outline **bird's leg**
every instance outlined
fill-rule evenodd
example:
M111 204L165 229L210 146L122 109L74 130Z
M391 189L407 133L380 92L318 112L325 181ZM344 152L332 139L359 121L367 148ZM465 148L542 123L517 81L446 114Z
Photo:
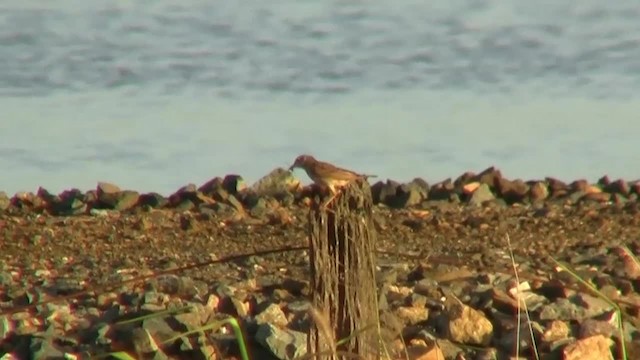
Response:
M320 206L324 209L326 209L329 204L336 199L339 194L339 192L335 190L330 189L331 191L332 196Z

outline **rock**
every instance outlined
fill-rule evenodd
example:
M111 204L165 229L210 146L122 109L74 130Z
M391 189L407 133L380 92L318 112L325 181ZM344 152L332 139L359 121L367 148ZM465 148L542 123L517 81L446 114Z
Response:
M139 193L135 191L130 190L126 190L118 194L119 195L113 207L115 210L122 211L130 209L137 205L139 197Z
M611 250L612 254L616 255L619 259L622 266L616 268L620 270L620 275L627 279L634 280L640 280L640 263L637 262L637 259L634 254L630 252L627 248L620 246L616 246Z
M537 181L530 184L529 193L530 198L532 202L537 202L542 201L548 198L549 194L549 189L545 182Z
M603 187L608 186L611 182L609 177L607 176L609 175L605 175L599 179L597 183L599 185Z
M290 171L282 168L277 168L254 183L249 189L259 196L271 196L277 199L281 200L281 197L285 194L290 193L301 186L300 180L295 177Z
M396 196L397 191L400 185L401 184L397 182L389 179L385 182L379 181L371 186L372 198L374 204L382 203L386 205L393 202Z
M511 329L497 339L496 343L499 343L501 348L508 352L513 351L518 345L521 353L530 353L532 348L537 345L533 343L541 337L540 336L543 330L541 326L536 322L531 321L531 329L526 321L520 324L519 334L514 328L518 328L516 323L508 327ZM533 331L533 340L531 334Z
M219 177L216 177L208 181L195 190L204 194L208 196L212 196L214 192L218 189L224 187L222 186L223 182L223 179Z
M203 326L209 318L210 313L206 311L205 307L202 304L196 303L191 304L192 308L190 311L174 315L173 319L184 327L183 331L192 331Z
M585 193L581 198L580 196L580 201L591 201L599 203L602 203L607 202L611 200L612 195L611 193L601 192L587 192L589 193Z
M589 184L587 180L583 179L578 179L580 180L576 180L569 184L569 190L572 192L582 192L586 193L589 186Z
M579 340L566 346L562 351L563 359L566 360L596 360L609 359L613 358L611 352L610 348L612 344L611 340L601 335L594 336Z
M50 212L55 215L64 216L77 215L86 213L88 207L86 203L84 202L86 197L84 193L77 189L71 189L63 192L57 196L51 198L49 208Z
M610 201L612 201L612 203L619 207L622 207L629 201L625 196L618 193L613 193L610 198Z
M138 204L141 206L147 206L153 208L162 208L166 206L170 201L158 193L152 192L140 195L138 199Z
M471 172L465 172L465 173L461 175L455 180L453 184L455 188L460 189L464 187L466 185L471 182L474 182L475 177L476 179L476 174Z
M287 329L281 329L271 324L266 323L259 325L255 337L256 341L268 350L279 359L292 359L301 357L305 355L307 351L306 347L307 335L304 333Z
M415 181L415 180L409 183L400 185L396 187L396 192L392 195L390 194L385 197L383 202L390 207L395 208L404 208L417 205L428 198L428 188L424 187L421 183Z
M138 330L144 330L150 337L156 341L161 344L179 334L173 328L166 323L168 319L160 317L152 317L146 319L142 321L142 327ZM152 347L155 345L155 341L153 344L148 344L148 346ZM143 338L140 340L144 340L144 336Z
M199 204L201 201L199 200L197 195L198 191L195 184L188 184L178 189L176 192L175 192L169 196L168 200L169 202L169 206L173 207L177 207L184 203L184 202L189 201L195 206L195 204Z
M33 359L43 360L52 359L58 359L65 358L64 353L57 347L53 343L53 338L31 337L30 351Z
M138 192L129 190L113 192L118 188L113 185L104 185L107 183L99 183L97 192L98 198L98 207L102 207L121 211L130 209L137 204L139 197Z
M480 182L471 182L462 186L462 193L465 195L469 196L473 194L481 184Z
M286 327L288 323L287 317L279 306L275 304L271 304L257 315L255 317L256 323L260 325L268 323L281 327Z
M569 191L569 186L564 182L555 178L547 177L545 180L549 187L551 197L554 198L558 198L566 195Z
M121 189L117 186L113 184L105 182L99 182L97 185L97 191L98 197L99 197L105 194L115 194L121 192Z
M569 326L566 322L559 320L552 320L546 327L542 334L541 339L542 341L550 344L557 341L567 339L571 331Z
M142 355L154 355L153 359L169 359L166 356L162 357L157 357L156 354L162 354L156 341L149 331L143 328L137 328L132 331L131 336L131 341L137 354Z
M0 212L7 210L11 204L11 201L6 192L2 191L0 191Z
M447 321L446 325L448 336L451 341L469 345L477 345L486 346L491 342L493 335L493 324L485 317L483 313L461 303L457 300L453 299L448 299L446 306L446 313Z
M245 182L243 178L239 175L226 175L222 182L222 186L229 194L236 195L247 187Z
M587 338L596 335L602 335L608 338L610 338L619 331L615 325L607 321L591 319L586 319L580 323L579 338Z
M612 310L612 306L605 299L587 294L583 293L578 293L570 299L585 309L585 318L591 318L605 313Z
M474 180L487 185L492 189L495 189L498 185L499 182L502 177L501 171L496 168L492 166L477 174Z
M427 320L429 316L429 312L427 308L422 307L406 306L401 306L396 309L394 313L398 318L403 320L405 324L411 325L415 325L419 323Z
M450 178L443 181L432 186L429 192L428 198L431 200L450 200L455 193L455 188Z
M506 202L510 204L523 201L527 195L529 191L529 186L522 180L518 179L511 181L504 178L497 178L497 189L498 193Z
M627 196L631 193L631 188L628 182L627 182L622 179L617 179L617 180L608 184L602 184L605 192Z
M479 206L488 201L494 200L495 198L494 194L491 191L489 187L486 183L483 183L474 191L469 200L469 205Z

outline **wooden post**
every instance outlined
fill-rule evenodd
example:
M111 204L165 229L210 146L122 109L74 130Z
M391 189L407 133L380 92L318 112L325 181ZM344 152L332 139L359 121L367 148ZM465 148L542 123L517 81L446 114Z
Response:
M317 197L309 213L309 224L312 302L316 315L311 323L310 332L308 339L308 353L322 354L315 359L380 359L378 324L377 292L375 278L375 248L376 234L372 218L372 199L369 185L365 182L354 182L344 188L338 196L325 208L321 207L325 200ZM349 338L344 344L335 347L335 342Z

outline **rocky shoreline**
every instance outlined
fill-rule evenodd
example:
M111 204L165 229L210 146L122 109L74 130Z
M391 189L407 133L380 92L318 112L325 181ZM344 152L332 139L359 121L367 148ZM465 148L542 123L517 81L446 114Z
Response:
M169 196L120 189L114 184L99 183L94 191L69 190L55 195L42 188L35 193L0 194L0 355L4 359L86 358L119 350L129 351L138 358L239 358L234 337L227 331L209 331L186 336L180 334L232 315L243 326L253 359L291 358L303 354L308 323L308 254L303 250L240 258L233 261L175 271L179 267L252 252L305 246L308 205L316 193L315 187L305 187L285 169L277 169L250 187L237 175L215 178L201 186L187 185ZM378 279L381 319L388 348L405 358L398 334L409 344L410 358L437 359L440 353L446 358L492 359L513 356L518 343L521 357L532 358L535 351L544 359L602 359L608 351L620 359L623 343L629 359L640 358L640 263L640 181L610 180L605 176L593 185L582 179L567 184L552 178L534 181L508 180L494 167L477 174L469 173L431 185L419 178L407 183L388 181L373 183L374 221L378 235ZM120 322L146 314L187 307L191 310L129 323ZM557 261L567 265L601 294L594 292L558 266ZM73 297L40 305L33 304L63 296ZM522 310L525 303L530 311L531 328ZM149 276L144 281L124 283L140 276ZM619 320L623 325L622 342L617 328ZM122 284L106 291L106 284Z

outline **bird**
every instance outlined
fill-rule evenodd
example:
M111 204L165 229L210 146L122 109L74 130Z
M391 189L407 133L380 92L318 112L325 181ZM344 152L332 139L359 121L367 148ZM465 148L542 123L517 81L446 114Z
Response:
M370 178L376 177L376 175L370 175L360 174L353 171L341 168L329 163L318 160L310 155L299 155L289 169L290 172L296 168L300 168L304 170L314 183L324 187L328 188L332 196L325 202L324 206L328 205L338 194L338 190L353 181L360 180L366 180Z

